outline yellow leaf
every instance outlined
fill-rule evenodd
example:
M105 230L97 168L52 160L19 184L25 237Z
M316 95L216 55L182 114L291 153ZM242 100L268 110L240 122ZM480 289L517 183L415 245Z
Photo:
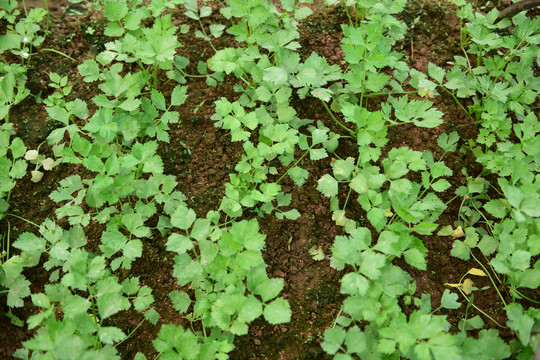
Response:
M465 234L461 226L458 226L453 232L453 237L456 238L463 237Z
M462 286L462 284L460 283L444 283L445 286L449 286L451 287L458 288Z
M335 210L332 215L332 219L335 221L336 225L341 226L345 225L346 220L347 220L345 216L345 211L343 210Z
M393 215L393 213L389 210L391 209L384 209L384 216L387 217L392 217Z
M465 294L469 295L472 291L470 288L474 285L473 281L469 279L465 279L462 284L461 288Z
M468 274L479 276L487 276L483 270L476 268L471 268L468 272Z

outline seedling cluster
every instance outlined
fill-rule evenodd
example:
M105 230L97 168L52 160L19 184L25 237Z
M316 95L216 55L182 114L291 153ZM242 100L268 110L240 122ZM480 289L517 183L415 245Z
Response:
M499 22L496 8L483 15L464 0L453 0L461 23L460 47L464 51L445 67L429 64L427 74L410 67L395 46L407 33L407 25L399 19L407 0L346 0L344 9L350 21L342 26L343 65L332 65L319 53L300 56L299 23L312 15L306 1L232 0L204 5L194 0L94 0L86 4L107 20L104 33L111 38L102 52L78 64L78 74L101 93L88 100L74 95L68 77L50 73L50 85L56 91L42 100L26 88L28 66L48 34L48 12L40 8L21 13L15 0L0 0L0 20L8 29L0 38L0 218L9 223L11 191L28 175L36 183L55 166L70 166L85 170L59 179L49 198L59 206L47 220L12 240L7 233L0 265L0 291L12 309L31 301L36 313L23 321L9 313L13 320L36 332L13 356L22 359L120 359L117 346L133 335L109 320L128 308L144 313L144 320L157 325L160 315L154 308L153 290L137 277L123 276L143 254L143 244L159 232L174 260L173 274L180 288L168 295L179 317L189 320L191 327L164 324L152 344L161 359L227 359L237 336L247 335L250 323L261 317L270 324L286 324L296 312L281 295L285 280L268 276L263 256L267 236L260 231L260 223L272 216L293 221L302 216L302 209L290 209L292 194L284 191L282 181L288 177L300 188L311 175L304 164L332 157L331 169L317 180L317 189L325 196L335 224L343 228L331 247L330 265L343 273L339 290L345 297L338 318L323 334L322 349L336 359L531 359L539 341L540 307L531 290L540 287L540 144L538 115L540 20L522 14ZM213 103L215 126L227 131L232 141L241 143L243 152L229 175L219 207L200 217L187 204L189 195L178 192L176 176L166 174L158 148L170 141L169 128L182 121L179 111L190 94L187 67L190 61L183 55L179 35L190 32L210 43L214 53L197 67L209 86L235 79L236 101L224 96ZM421 129L441 126L444 115L430 99L447 93L478 128L478 138L463 142L456 131L441 135L436 142L443 152L417 151L402 145L383 152L390 128L410 124ZM425 272L428 252L422 240L437 235L454 242L450 256L476 263L457 283L449 282L436 309L429 294L418 294L411 275L398 262ZM59 125L47 136L48 156L26 146L8 117L14 106L34 98L44 103L49 121ZM487 289L473 287L476 276L489 278L499 297L506 324L500 324L474 303L474 295ZM471 151L484 171L473 176L464 167L458 175L445 162L446 154L458 151ZM315 99L326 111L324 122L303 118L292 104L294 99ZM440 195L455 191L453 201L461 203L452 225L440 226L438 220L449 204ZM32 291L24 269L47 273L49 280L43 291ZM479 315L463 318L453 331L444 311L462 308ZM171 10L180 8L201 27L173 26ZM356 156L340 158L337 151L345 138L357 145ZM103 227L97 246L89 247L87 229L90 222ZM226 34L233 37L237 45L217 50L212 41ZM202 20L218 11L228 24L203 25ZM347 206L357 201L365 216L364 222L354 217ZM515 331L515 339L505 343L495 325ZM326 261L321 247L306 248L316 261ZM450 178L459 175L466 181L454 190ZM173 93L163 94L163 82L175 82ZM147 358L139 352L134 359Z

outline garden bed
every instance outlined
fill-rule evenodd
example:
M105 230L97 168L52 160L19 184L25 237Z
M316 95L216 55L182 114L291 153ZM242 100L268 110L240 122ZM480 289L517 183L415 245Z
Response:
M94 358L279 359L532 359L538 342L540 264L538 159L539 23L533 11L499 23L493 4L428 1L359 1L356 7L261 0L249 2L152 1L141 7L138 2L102 1L86 4L26 2L26 7L49 6L49 14L7 12L0 20L1 75L7 88L10 72L24 98L5 105L0 179L14 185L0 189L7 208L0 212L0 227L5 253L0 274L1 287L0 358L47 353L57 359Z

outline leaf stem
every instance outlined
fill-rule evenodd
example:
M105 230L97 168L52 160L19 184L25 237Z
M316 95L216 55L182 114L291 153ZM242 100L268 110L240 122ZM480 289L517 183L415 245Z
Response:
M471 303L471 307L472 306L478 311L485 316L495 323L496 325L502 328L507 328L506 326L499 324L496 320L474 304L471 301L466 295L463 291L462 289L458 288L458 289L462 295L467 301Z
M355 132L347 127L338 120L334 115L330 109L327 105L322 99L321 101L322 103L325 108L333 120L341 127L347 131L352 135L354 136L355 134Z
M276 184L280 182L288 173L292 168L296 167L296 166L309 152L313 146L313 144L294 164L293 166L289 167L285 173L276 181Z
M507 304L505 300L499 290L489 271L487 269L475 256L471 250L470 252L471 256L475 259L477 263L481 266L484 271L488 276L498 294L502 301L505 306L507 306Z
M530 298L526 296L517 290L515 289L513 289L514 292L521 297L531 302L538 304L540 304L540 302Z
M39 228L41 226L29 220L14 214L10 213L7 215L9 215L24 221Z
M64 53L54 49L48 48L42 48L41 51L47 51L55 53L63 56L75 62L79 62L77 60Z
M115 346L117 346L121 344L132 336L135 332L141 325L144 321L145 319L143 318L140 322L135 328L135 329L130 332L123 340L118 343L115 344Z

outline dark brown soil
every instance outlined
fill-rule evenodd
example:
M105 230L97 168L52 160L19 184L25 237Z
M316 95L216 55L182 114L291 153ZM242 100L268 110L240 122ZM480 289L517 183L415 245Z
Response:
M300 210L302 215L297 221L279 220L272 216L259 219L261 231L267 235L265 258L270 276L285 278L285 287L282 294L290 303L293 315L290 323L274 326L260 319L251 324L248 336L238 337L230 359L331 359L320 348L323 331L330 327L338 314L342 299L339 280L343 274L330 267L329 256L321 261L314 261L308 251L312 246L320 246L327 255L335 236L343 231L332 220L327 199L316 189L318 179L330 170L330 159L317 162L306 161L301 165L309 171L310 179L299 189L290 181L283 181L284 190L293 195L291 207ZM188 78L189 96L186 104L178 109L181 113L181 122L170 129L171 142L160 147L166 173L177 177L179 190L188 196L188 205L200 215L217 208L229 176L242 153L241 144L231 142L228 133L215 127L211 118L214 101L223 96L234 98L235 81L231 76L216 87L209 87L201 78ZM102 33L103 21L90 13L79 17L65 16L65 1L50 5L52 19L51 32L43 47L58 50L76 59L75 63L53 52L40 51L34 58L29 83L33 95L44 98L55 90L46 86L49 72L68 76L74 86L73 94L86 101L97 92L82 81L76 70L77 64L101 51L107 39ZM399 44L411 67L426 72L429 61L445 68L453 55L460 54L458 21L453 7L444 1L411 1L401 18L409 24L410 36ZM165 250L165 240L156 231L153 238L145 242L143 256L134 263L131 273L153 289L156 310L162 315L156 327L145 321L133 335L119 347L123 359L131 359L139 350L152 359L157 355L150 341L155 338L162 324L187 324L172 308L168 294L179 287L172 275L173 261L171 254ZM419 129L413 126L399 126L392 129L386 151L393 147L408 146L415 150L430 150L436 157L442 154L436 143L439 134L458 131L462 142L477 136L477 129L449 96L442 95L435 99L436 106L445 113L444 124L434 129ZM417 286L417 296L429 292L436 307L447 282L455 282L475 264L450 257L452 238L426 236L422 239L429 251L427 271L422 272L400 263L413 276ZM313 7L315 13L301 25L301 55L308 56L313 50L333 64L340 64L342 59L340 25L347 19L340 7L330 8L318 5ZM46 174L41 184L35 185L27 177L19 181L12 195L10 212L39 224L45 219L53 216L57 205L49 200L48 194L55 189L61 179L77 171L66 167L60 167ZM42 143L55 124L47 123L45 110L30 97L9 114L26 146L35 148ZM213 52L206 42L192 35L199 25L177 12L176 23L188 23L193 30L179 39L184 45L179 52L191 61L187 73L196 73L197 62L211 56ZM23 341L32 337L33 332L11 324L9 318L1 317L0 322L0 358L7 360ZM460 168L466 167L472 176L481 173L472 154L455 152L446 156L445 162L456 174L450 180L453 186L443 197L443 201L450 201L456 188L464 183ZM332 129L339 131L318 102L312 99L295 102L294 106L300 117L321 120ZM506 322L494 289L485 292L474 303L480 308L493 310L492 316L501 323ZM133 310L114 316L112 321L129 334L141 321L142 315ZM0 223L0 232L5 233L10 225L12 242L22 232L36 230L33 226L14 217ZM459 202L452 201L440 220L441 225L453 225L457 218ZM47 274L26 272L34 290L42 289L47 280ZM24 320L35 311L27 300L24 307L12 310L14 314ZM354 143L349 146L344 142L336 152L341 156L354 156ZM452 324L456 325L464 315L463 310L446 311ZM351 202L348 209L352 218L359 219L364 215L359 207ZM97 240L103 228L91 223L86 232ZM225 36L214 43L219 48L230 46L234 40ZM8 312L4 296L0 298L0 312ZM173 89L170 83L161 87L166 97ZM205 20L205 25L223 20L213 16ZM508 330L499 329L505 339L514 336ZM488 284L485 280L478 280L477 288ZM95 31L91 36L86 30L90 27Z

